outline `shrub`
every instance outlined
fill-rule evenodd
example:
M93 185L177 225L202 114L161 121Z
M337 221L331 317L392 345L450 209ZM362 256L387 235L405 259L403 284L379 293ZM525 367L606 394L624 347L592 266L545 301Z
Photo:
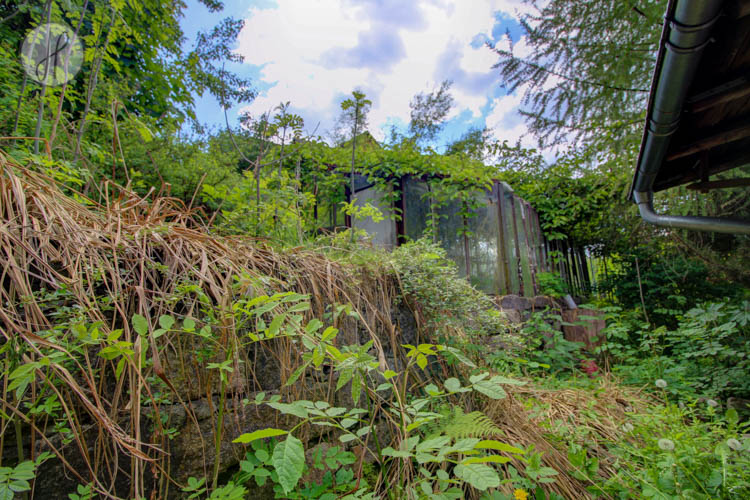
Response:
M611 354L620 365L614 369L623 376L626 384L650 384L658 378L668 382L667 392L675 398L682 399L708 398L723 399L731 397L745 398L750 396L750 313L750 302L744 301L735 303L727 302L707 303L675 316L676 328L670 329L664 327L650 328L634 319L631 315L610 314L607 332L608 343L603 346L602 350Z
M399 275L403 292L403 299L419 304L428 322L427 328L434 329L440 338L450 337L456 330L462 330L471 335L494 335L507 331L507 326L502 316L490 297L474 288L464 279L459 278L456 265L446 257L445 250L424 238L398 247L391 255L391 262Z

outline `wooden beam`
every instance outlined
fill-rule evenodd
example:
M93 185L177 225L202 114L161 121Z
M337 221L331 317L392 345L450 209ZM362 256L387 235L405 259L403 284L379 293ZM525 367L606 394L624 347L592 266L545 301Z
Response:
M750 0L735 0L728 2L726 9L729 15L736 19L739 19L748 15L750 15Z
M693 190L708 191L708 190L750 186L750 178L736 178L734 179L727 179L711 181L700 182L688 185L686 189Z
M697 170L695 165L692 166L685 164L685 159L681 161L682 166L677 171L678 173L668 178L654 181L654 193L675 186L692 182L701 182L701 172ZM714 175L726 171L750 164L750 152L744 152L736 153L730 156L718 157L713 157L710 164L709 175Z
M689 110L692 112L698 112L748 96L750 96L750 80L745 77L723 84L700 94L692 97L688 100L689 104Z
M671 161L705 151L718 146L750 137L750 125L746 124L736 128L730 129L702 139L695 141L688 147L673 153L667 156L667 161Z

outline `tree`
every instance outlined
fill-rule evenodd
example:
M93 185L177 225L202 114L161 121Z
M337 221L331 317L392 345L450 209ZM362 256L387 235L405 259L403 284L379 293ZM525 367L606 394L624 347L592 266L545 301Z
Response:
M487 159L488 154L492 148L491 137L491 131L486 128L472 128L467 131L457 140L449 144L446 150L446 155L452 155L463 154L477 160L483 161Z
M62 88L49 88L45 93L21 71L16 51L3 49L0 53L3 82L8 75L14 78L3 86L0 126L6 135L43 135L55 140L52 147L77 159L83 150L98 155L111 148L102 147L115 142L111 134L117 127L117 109L132 122L139 120L164 134L180 128L186 116L198 127L194 112L194 96L209 92L218 97L223 105L250 100L254 95L251 82L223 68L222 61L238 62L242 58L231 50L243 22L228 18L207 33L199 33L194 50L183 52L184 35L179 21L186 7L185 2L164 2L160 0L144 0L137 2L110 2L102 0L52 0L39 6L34 2L0 2L0 36L9 47L19 46L27 31L50 18L50 22L70 24L83 42L85 53L81 74ZM205 0L204 5L215 11L221 9L221 2ZM46 109L45 116L35 120L33 111ZM106 126L87 127L92 118ZM58 125L64 127L64 133L58 133Z
M441 83L440 87L427 94L425 93L420 93L414 96L409 104L411 108L409 130L412 140L419 144L426 142L433 141L444 126L445 119L453 106L454 102L452 95L450 93L451 81L447 80Z
M575 157L577 177L563 182L574 184L586 177L606 179L613 187L609 207L596 202L590 204L617 216L600 218L594 210L592 221L597 221L598 227L582 220L582 225L567 229L582 235L581 228L593 228L606 248L619 252L630 251L634 246L655 245L659 251L647 254L664 256L666 251L683 253L702 260L717 274L722 273L735 279L749 279L743 261L750 253L749 240L741 237L682 230L665 231L642 222L625 196L640 145L647 103L663 22L664 2L648 1L591 0L583 2L571 0L527 0L535 12L519 19L524 31L523 38L514 44L509 35L504 43L493 47L500 59L496 65L504 84L510 92L519 91L523 96L521 113L525 116L530 129L543 145L566 145L575 155L563 159L562 164ZM745 215L750 205L746 189L715 190L705 194L681 188L670 189L660 196L665 212L716 216ZM579 191L579 201L585 205L590 194L586 189ZM559 181L535 173L540 184ZM556 165L558 172L566 172L566 165ZM537 201L549 205L545 199L542 195Z
M352 98L344 100L340 105L342 111L341 122L349 125L351 132L351 143L352 145L350 179L350 183L351 203L355 198L354 194L355 190L354 186L355 170L356 141L358 133L365 130L367 126L367 115L372 103L363 92L355 90L352 93ZM352 230L352 241L354 238L354 233Z
M290 101L281 103L275 108L277 112L273 121L275 130L281 141L278 162L278 167L277 174L279 183L282 183L282 168L285 157L285 145L288 134L291 132L293 140L299 140L301 136L304 121L302 117L295 114L289 113ZM275 208L274 215L274 228L276 228L278 220L278 208Z
M622 147L639 139L650 82L659 42L664 5L660 2L624 2L620 0L594 0L582 2L573 0L527 0L536 11L519 19L525 32L521 41L528 55L516 55L509 33L504 45L492 47L499 57L497 64L503 83L511 93L519 89L523 94L523 112L531 131L545 144L573 143L577 146L593 146L599 150L612 148L622 152Z

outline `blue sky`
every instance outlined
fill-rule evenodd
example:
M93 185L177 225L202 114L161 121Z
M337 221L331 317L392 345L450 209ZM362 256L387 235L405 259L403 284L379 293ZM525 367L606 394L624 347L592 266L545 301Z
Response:
M196 0L190 0L182 25L187 38L186 49L190 48L197 32L209 30L224 17L242 18L246 22L234 49L245 57L245 63L233 65L233 70L252 79L260 95L252 102L233 107L229 115L232 122L243 109L255 115L272 109L281 102L290 101L292 110L303 117L309 133L319 122L318 135L332 128L339 113L339 103L355 88L361 88L373 102L369 118L370 130L377 139L385 138L392 124L403 128L408 123L410 99L417 93L432 91L445 79L454 81L452 91L456 103L444 132L434 145L439 148L456 139L472 126L489 126L497 139L515 141L525 135L526 128L517 112L520 95L507 95L501 87L497 71L491 68L498 58L484 45L484 41L500 42L508 30L520 54L526 49L520 26L514 19L526 7L518 0L248 0L226 1L223 12L211 13ZM209 96L198 99L197 112L202 122L219 127L225 122L218 102ZM526 136L521 141L526 145L533 145L532 137Z

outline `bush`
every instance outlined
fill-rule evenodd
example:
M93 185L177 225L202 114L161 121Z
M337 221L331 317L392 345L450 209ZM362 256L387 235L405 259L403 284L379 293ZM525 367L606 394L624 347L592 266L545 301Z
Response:
M391 253L391 263L399 275L403 292L403 298L413 303L418 303L428 323L427 327L434 330L438 334L438 338L447 338L462 330L471 335L496 335L507 331L507 325L502 315L490 297L474 288L468 281L459 277L456 265L446 257L445 250L424 238L398 247Z
M630 421L623 426L628 439L615 443L610 450L617 458L616 463L617 474L604 483L602 487L612 498L697 499L734 499L750 497L750 441L741 434L747 431L748 424L739 424L736 411L730 409L725 415L715 412L709 407L707 415L704 409L695 407L680 408L673 404L642 415L632 414Z
M623 376L625 384L653 384L654 379L662 379L668 381L668 392L676 399L694 399L698 397L720 399L732 397L746 398L750 396L750 301L707 303L675 316L676 328L670 329L664 327L650 328L634 319L632 314L610 314L607 335L608 341L602 350L609 353L620 366L615 366L615 371Z
M609 292L615 295L619 304L626 310L642 308L640 292L642 287L643 299L651 324L665 325L671 328L676 326L676 313L687 310L703 302L740 298L744 289L739 285L717 280L702 262L681 256L666 256L641 249L631 254L623 255L613 260L616 271L600 282L599 287L602 292ZM640 279L641 287L639 287L638 271L640 271Z

